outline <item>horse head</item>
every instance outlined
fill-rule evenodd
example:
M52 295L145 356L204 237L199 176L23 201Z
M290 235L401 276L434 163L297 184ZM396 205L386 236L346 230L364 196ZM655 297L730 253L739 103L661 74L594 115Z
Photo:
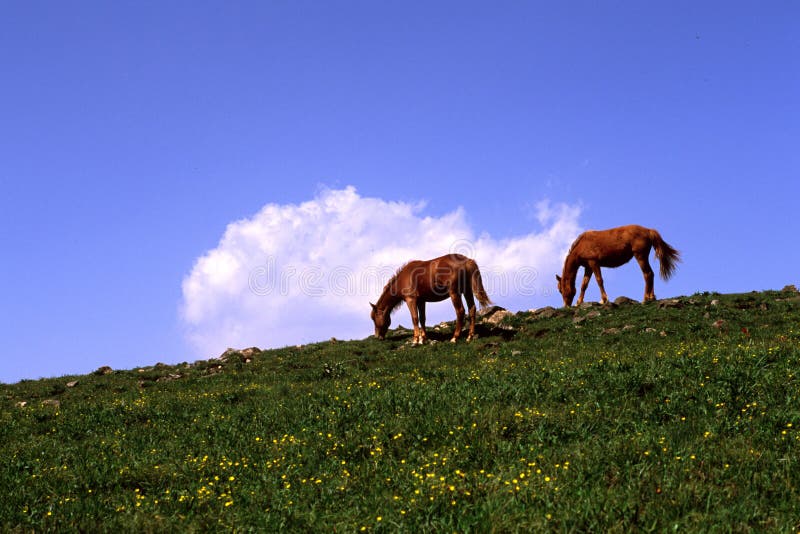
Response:
M576 291L574 280L569 277L562 278L560 275L556 275L559 293L562 295L563 302L565 307L571 307Z
M378 308L376 304L370 303L372 309L370 315L375 327L375 337L382 340L384 339L391 323L390 313L386 313L386 309Z

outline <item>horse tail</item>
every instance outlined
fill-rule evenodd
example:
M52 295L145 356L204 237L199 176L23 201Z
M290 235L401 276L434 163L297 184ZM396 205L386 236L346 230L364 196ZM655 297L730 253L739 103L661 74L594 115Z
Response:
M666 281L672 276L676 267L676 263L682 260L678 251L665 242L656 230L650 229L650 238L654 247L656 256L659 260L660 264L660 274L662 279Z
M484 308L492 304L492 303L484 288L480 271L477 264L474 260L469 259L467 265L468 270L471 274L471 283L474 296L477 298L481 308Z

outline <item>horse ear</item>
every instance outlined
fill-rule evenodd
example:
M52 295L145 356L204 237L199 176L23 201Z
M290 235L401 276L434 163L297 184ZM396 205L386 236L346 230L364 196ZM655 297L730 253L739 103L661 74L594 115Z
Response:
M561 278L560 276L556 274L555 276L559 284L561 282Z
M370 302L370 305L374 311L375 310L377 309L377 306L374 304Z

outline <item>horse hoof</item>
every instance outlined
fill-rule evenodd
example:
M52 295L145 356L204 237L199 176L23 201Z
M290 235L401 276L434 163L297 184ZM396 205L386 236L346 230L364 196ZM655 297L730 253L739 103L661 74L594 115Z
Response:
M451 343L455 343L457 342L457 338L453 337L453 339L452 337L450 341Z

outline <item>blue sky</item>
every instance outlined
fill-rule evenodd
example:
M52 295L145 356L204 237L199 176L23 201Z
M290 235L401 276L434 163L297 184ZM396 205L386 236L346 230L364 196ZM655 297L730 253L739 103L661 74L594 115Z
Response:
M70 2L5 2L0 11L0 188L0 235L2 239L0 330L4 353L0 382L92 371L102 365L124 368L213 357L232 344L271 346L331 337L364 337L372 333L366 302L377 296L372 289L349 296L352 307L365 300L362 317L300 299L284 301L296 341L274 334L272 299L251 300L220 283L220 270L201 272L209 257L235 257L241 264L231 283L246 286L242 278L273 258L293 260L325 277L333 267L362 268L380 255L388 264L446 247L449 237L469 245L481 264L490 264L522 242L541 255L529 263L540 272L535 293L523 297L505 288L497 302L514 310L559 303L549 284L568 232L636 223L656 228L685 257L671 282L655 281L659 298L704 291L737 292L774 288L798 282L795 210L800 192L800 6L795 2L547 2ZM604 274L609 295L642 298L642 278L634 264ZM364 230L388 213L381 233ZM507 273L521 265L517 256L502 264ZM329 201L345 202L351 211L325 207ZM409 324L406 310L400 310L393 323ZM261 232L248 245L236 237ZM443 303L438 312L446 320L453 312ZM599 298L593 283L587 298ZM428 230L426 243L414 236Z

